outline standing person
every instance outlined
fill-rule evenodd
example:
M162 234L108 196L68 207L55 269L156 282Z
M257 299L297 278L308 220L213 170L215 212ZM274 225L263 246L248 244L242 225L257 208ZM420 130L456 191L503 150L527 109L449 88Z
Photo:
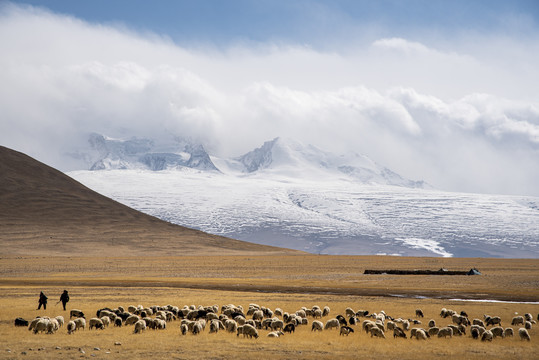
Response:
M66 291L65 289L60 297L60 302L62 302L64 312L66 309L66 303L69 302L69 297L67 289Z
M40 292L39 301L39 305L37 309L38 311L43 305L44 310L46 310L46 306L48 297L42 291Z

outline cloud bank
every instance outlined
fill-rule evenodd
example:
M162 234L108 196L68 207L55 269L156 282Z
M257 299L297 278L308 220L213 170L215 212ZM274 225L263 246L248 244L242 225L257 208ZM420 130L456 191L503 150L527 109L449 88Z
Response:
M241 155L275 136L287 136L331 151L363 153L408 178L426 180L437 188L454 191L539 195L539 68L539 40L519 40L474 34L450 44L445 40L438 48L434 43L396 37L383 38L329 52L295 44L270 44L232 45L223 50L206 45L195 48L184 48L156 34L139 33L125 28L90 23L37 8L7 5L0 8L0 44L3 54L0 58L0 144L24 152L61 170L72 170L75 165L65 154L86 142L88 132L99 132L113 137L158 136L167 133L190 136L203 142L212 153L222 156Z

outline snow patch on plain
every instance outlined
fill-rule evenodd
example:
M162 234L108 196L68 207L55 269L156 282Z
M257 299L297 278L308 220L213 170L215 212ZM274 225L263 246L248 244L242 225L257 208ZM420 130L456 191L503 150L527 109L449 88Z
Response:
M440 255L443 257L452 257L453 255L445 250L439 243L434 240L427 239L413 238L396 238L395 240L400 241L405 245L411 248L416 249L424 249L435 254Z

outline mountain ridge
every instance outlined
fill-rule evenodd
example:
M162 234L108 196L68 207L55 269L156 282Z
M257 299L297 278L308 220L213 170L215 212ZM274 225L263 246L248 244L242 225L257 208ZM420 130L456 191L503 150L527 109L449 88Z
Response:
M294 251L240 241L173 224L140 212L96 192L88 188L72 178L20 152L0 146L0 221L2 246L0 254L109 255L133 255L236 254L255 253L268 254Z

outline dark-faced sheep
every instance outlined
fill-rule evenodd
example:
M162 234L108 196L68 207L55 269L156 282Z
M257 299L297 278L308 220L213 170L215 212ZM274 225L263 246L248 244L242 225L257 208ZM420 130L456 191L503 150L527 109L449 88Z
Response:
M404 338L407 338L406 334L401 328L397 327L396 326L393 330L393 334L394 338L400 337Z
M89 321L89 329L92 330L92 328L104 330L104 325L101 319L97 318L91 318Z
M513 328L509 328L509 327L504 330L504 337L512 337L514 336L514 332Z
M67 325L67 332L68 334L72 334L75 330L76 332L76 325L74 321L69 321Z
M423 318L424 316L424 314L422 310L420 309L416 309L415 312L416 317L419 318Z
M293 324L288 324L284 327L283 331L286 332L290 333L290 334L294 332L295 332L295 330L296 326Z
M525 321L523 316L516 316L514 317L513 318L511 324L513 326L522 324L523 326L525 322Z
M25 327L29 326L29 322L27 320L23 320L25 319L18 317L20 318L16 318L14 322L15 326L25 326Z
M503 328L498 326L490 329L490 331L492 332L494 339L495 337L499 337L504 338L505 337L505 333Z
M348 336L349 334L354 332L354 331L351 327L347 326L342 326L340 329L340 335L346 335Z
M488 317L486 320L486 324L487 326L492 325L500 325L501 327L501 318L499 316L496 316L492 317Z
M70 312L70 319L74 317L77 318L85 318L85 317L84 313L81 310L73 309Z
M422 329L417 329L415 336L417 340L427 340L428 336L426 332Z
M451 338L453 335L453 329L450 327L444 327L440 329L439 328L438 337L442 337L446 338L448 336Z

